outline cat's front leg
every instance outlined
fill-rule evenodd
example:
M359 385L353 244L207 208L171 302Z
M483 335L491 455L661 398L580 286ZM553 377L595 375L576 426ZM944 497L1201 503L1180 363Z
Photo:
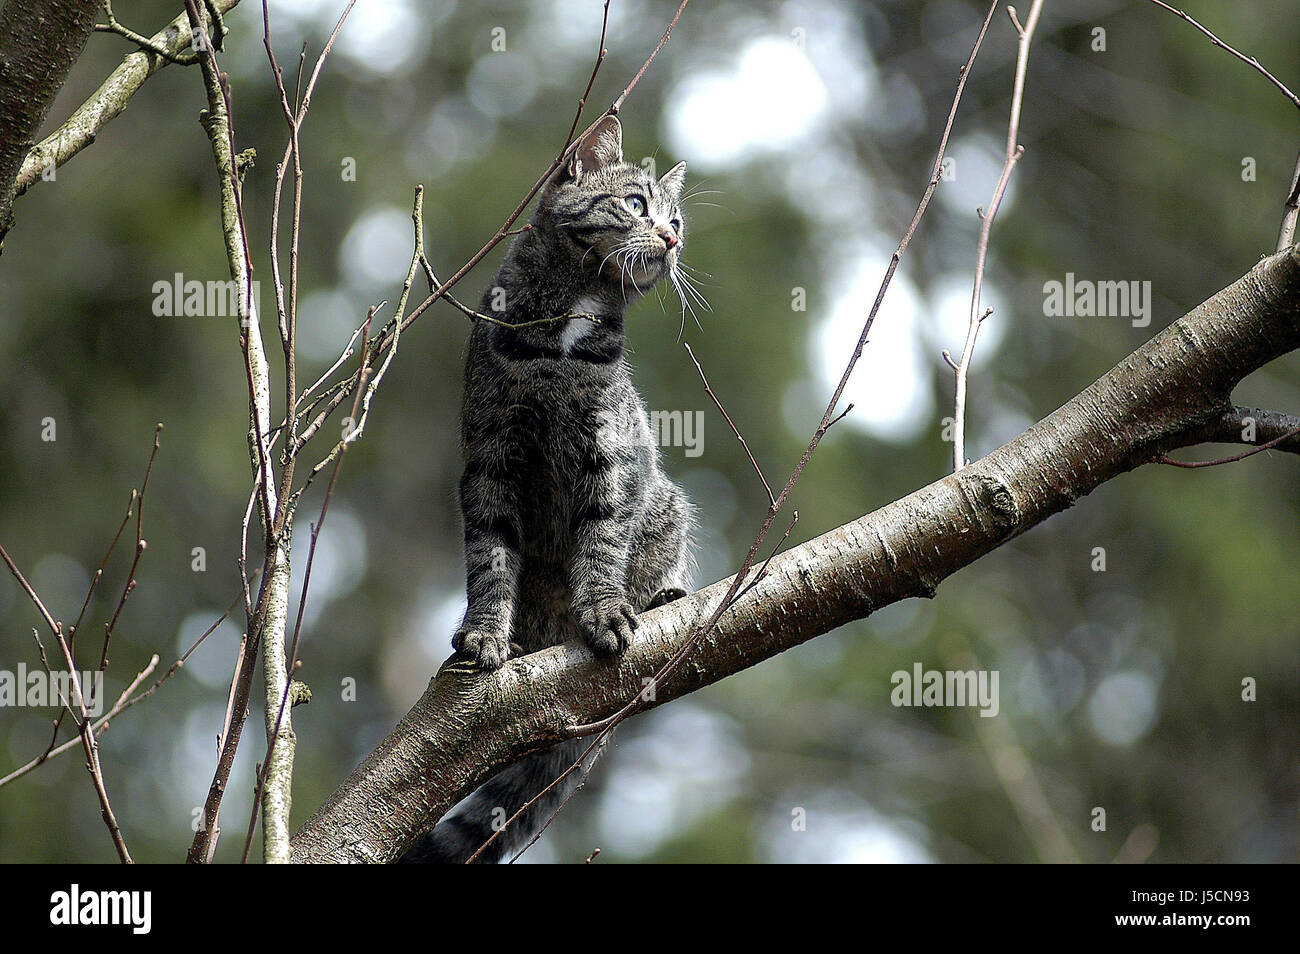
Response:
M585 480L574 518L574 547L570 569L574 611L588 644L597 655L613 655L626 648L637 625L636 611L629 599L627 583L631 529L634 510L627 502L619 481L620 469L616 461L598 461Z
M479 667L489 670L497 669L509 658L520 563L519 550L521 531L519 512L511 484L484 460L472 458L468 463L459 489L465 528L465 546L467 581L467 610L464 620L452 640L453 648L470 656Z

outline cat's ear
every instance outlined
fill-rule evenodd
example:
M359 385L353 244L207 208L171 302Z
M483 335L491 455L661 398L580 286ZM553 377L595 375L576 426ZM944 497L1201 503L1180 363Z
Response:
M606 116L578 144L564 168L568 177L576 181L592 173L605 166L623 161L621 124L616 116Z
M687 163L683 160L667 171L659 180L660 185L667 191L676 195L680 195L683 189Z

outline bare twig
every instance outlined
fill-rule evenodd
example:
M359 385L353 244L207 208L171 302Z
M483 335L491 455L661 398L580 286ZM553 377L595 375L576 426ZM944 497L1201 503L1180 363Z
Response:
M767 494L770 506L775 506L775 498L768 482L747 443L745 439L710 386L702 366L688 343L683 344L701 377L706 392L716 405L744 449Z
M1267 69L1253 56L1248 56L1226 42L1185 12L1161 0L1150 0L1157 6L1179 17L1190 24L1209 39L1216 46L1249 65L1262 75L1290 100L1293 105L1300 109L1300 97ZM1300 155L1284 205L1284 215L1279 231L1277 251L1285 250L1295 243L1297 220L1300 216Z
M95 25L96 31L116 33L146 51L161 57L171 63L184 66L192 65L198 61L196 51L182 52L172 52L164 42L160 42L153 38L145 37L121 25L115 18L110 0L103 0L103 6L108 23Z
M1187 469L1195 469L1220 465L1239 461L1264 451L1271 449L1300 434L1300 426L1296 426L1263 444L1241 453L1227 457L1204 461L1195 461L1191 462L1177 460L1165 455L1161 455L1155 460L1160 463Z
M72 652L64 635L61 623L55 620L5 549L0 545L0 556L19 585L33 602L62 650L73 691L73 700L62 700L73 716L87 759L86 765L101 808L101 813L120 860L127 865L133 862L111 806L99 758L97 740L92 730L79 675ZM52 678L53 673L42 645L37 637L42 663Z
M1300 108L1300 96L1294 93L1280 80L1267 69L1253 56L1248 56L1224 41L1184 11L1160 0L1149 0L1155 5L1179 17L1193 26L1209 39L1216 46L1249 65L1266 78L1298 108Z
M249 389L249 447L263 527L266 557L258 597L251 611L232 683L229 719L221 737L217 764L204 806L204 820L186 856L189 862L209 862L216 847L219 810L246 718L254 666L251 658L260 646L264 629L282 627L289 580L287 547L275 518L279 510L267 446L270 411L269 371L251 293L252 267L244 219L227 76L221 72L211 43L204 45L200 62L208 105L204 124L211 144L221 190L222 228L229 268L240 294L240 342ZM203 32L204 11L198 0L185 0L192 31Z
M109 721L139 700L128 700L129 695L155 670L160 658L155 654L148 665L136 675L107 713L94 723L93 729L97 737L102 736L109 726ZM82 740L79 735L55 747L52 746L38 756L6 775L0 778L1 787L29 773L48 761L81 744Z
M1300 156L1298 156L1296 165L1287 199L1284 203L1284 215L1279 231L1279 236L1277 244L1277 251L1281 251L1291 247L1296 241L1297 220L1300 219Z
M955 366L955 383L953 445L953 472L965 466L965 440L966 402L968 375L980 327L993 309L980 313L983 279L992 226L1014 169L1025 149L1017 141L1030 46L1044 0L1034 0L1024 25L1019 22L1014 6L1007 8L1018 37L1018 49L1004 163L987 211L981 217L967 334L961 355ZM944 355L949 364L953 364L951 357Z
M112 634L129 595L134 591L136 584L135 574L142 556L146 548L143 532L144 501L157 453L160 447L160 439L164 424L158 423L155 428L155 437L144 477L136 501L136 531L134 555L123 590L111 619L105 626L104 641L98 670L103 673L108 667L108 652Z
M579 100L573 121L561 150L561 154L567 152L572 141L586 103L587 98L590 94L599 71L608 52L605 46L607 31L610 4L611 0L604 0L602 23L598 52L591 75L585 90Z

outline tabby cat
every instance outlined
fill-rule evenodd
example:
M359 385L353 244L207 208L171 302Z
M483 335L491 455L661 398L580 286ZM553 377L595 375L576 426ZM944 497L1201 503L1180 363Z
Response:
M679 163L657 179L623 158L621 123L609 115L582 140L544 188L530 226L515 239L480 307L482 315L470 333L462 414L463 475L459 494L464 522L468 609L451 643L458 652L484 670L498 669L514 651L529 653L579 637L599 656L610 657L627 647L640 612L684 595L689 586L691 507L682 491L665 475L626 358L624 309L666 277L676 279L684 239L681 203L686 163ZM559 775L586 748L587 740L575 740L530 757L497 774L402 858L407 862L463 862L491 836L496 826ZM514 854L576 784L575 772L499 835L478 860L492 863Z

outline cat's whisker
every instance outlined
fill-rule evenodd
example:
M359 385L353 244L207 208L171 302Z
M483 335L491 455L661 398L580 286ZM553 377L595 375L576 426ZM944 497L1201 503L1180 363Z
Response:
M632 244L630 240L615 246L601 261L597 269L598 273L603 272L605 265L611 257L618 255L630 248ZM619 259L615 258L615 264L619 264Z
M670 271L670 279L682 304L682 326L679 332L679 342L684 332L685 315L689 311L692 319L699 329L704 331L689 297L693 295L704 301L696 290L690 288L689 284L684 284L686 277L684 273L675 268ZM707 308L707 302L704 303Z
M683 285L696 301L709 311L713 310L710 304L689 276L683 272L679 276Z
M679 260L677 266L683 269L699 284L713 284L701 282L699 276L707 278L714 278L712 274L692 266L685 262Z
M635 253L635 246L630 241L616 260L620 271L620 288L625 304L628 299L626 287L627 280L630 276L631 266L631 258ZM636 287L635 279L633 279L633 286Z

